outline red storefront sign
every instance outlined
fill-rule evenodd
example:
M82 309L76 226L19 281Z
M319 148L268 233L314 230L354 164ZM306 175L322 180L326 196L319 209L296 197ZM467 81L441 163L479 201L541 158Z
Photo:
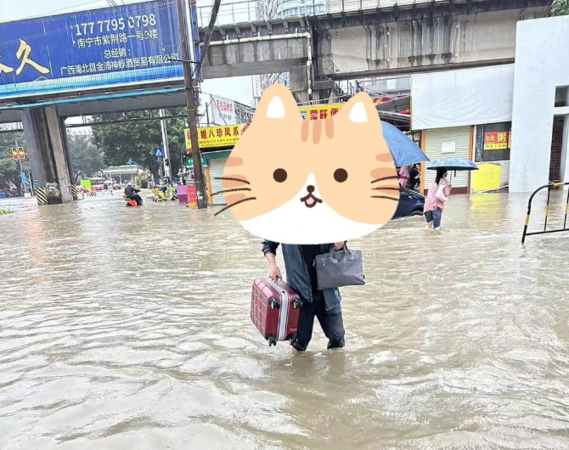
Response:
M489 132L484 134L484 150L503 150L511 148L511 132L501 131L503 132Z

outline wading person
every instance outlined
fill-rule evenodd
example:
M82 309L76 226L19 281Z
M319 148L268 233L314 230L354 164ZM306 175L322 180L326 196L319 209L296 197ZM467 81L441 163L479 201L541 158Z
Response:
M409 188L413 190L417 190L419 183L420 171L418 167L418 164L414 164L411 168L410 173L410 181Z
M444 208L450 194L452 187L447 180L447 169L442 168L437 170L437 175L430 188L425 202L424 213L427 223L427 228L432 228L434 223L434 230L440 230Z
M124 192L126 197L129 199L136 201L138 206L141 206L143 202L141 197L137 194L141 191L140 190L135 188L132 186L132 182L128 182L127 187L126 187Z
M408 166L404 166L400 168L399 175L400 177L399 182L400 184L405 187L409 187L410 185L410 171Z
M317 317L324 333L329 340L327 348L331 349L345 347L345 335L341 307L341 297L338 289L328 289L321 291L317 291L317 281L314 261L316 256L330 252L333 246L337 250L342 250L344 242L334 244L312 245L302 245L282 244L282 249L287 276L287 284L300 295L303 303L301 307L297 334L290 344L298 351L305 351L312 337L314 318ZM276 263L276 253L279 243L263 240L263 252L269 263L269 277L274 281L282 278L281 272Z

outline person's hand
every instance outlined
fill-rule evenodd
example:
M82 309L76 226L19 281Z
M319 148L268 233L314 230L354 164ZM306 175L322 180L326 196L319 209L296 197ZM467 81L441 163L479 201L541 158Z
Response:
M269 277L271 280L276 282L277 280L277 278L282 279L282 275L280 269L275 265L271 265L269 269Z
M337 250L341 250L344 246L344 242L337 242L339 243L334 243L334 249Z

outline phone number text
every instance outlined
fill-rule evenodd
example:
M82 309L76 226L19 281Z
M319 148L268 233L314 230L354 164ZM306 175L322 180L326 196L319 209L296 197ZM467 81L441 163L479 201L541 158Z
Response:
M156 26L157 22L155 14L148 15L132 16L125 18L113 19L77 24L73 26L77 36L85 36L114 31L122 31L127 29L143 28L145 27Z

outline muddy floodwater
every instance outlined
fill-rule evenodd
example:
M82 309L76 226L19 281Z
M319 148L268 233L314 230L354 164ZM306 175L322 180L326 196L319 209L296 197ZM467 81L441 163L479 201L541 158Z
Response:
M251 281L268 272L259 241L243 230L228 211L214 218L215 210L195 211L173 204L146 203L142 209L125 208L121 199L88 199L69 205L37 208L34 200L0 202L0 208L13 208L15 213L0 217L0 450L62 449L98 450L195 449L373 449L569 449L569 233L528 237L524 247L520 243L528 195L482 194L452 197L443 218L443 234L428 233L423 217L395 221L351 246L364 252L367 285L342 289L347 348L337 351L325 351L327 342L318 326L307 353L295 355L286 343L269 348L249 320ZM562 226L564 206L559 192L552 197L551 227ZM531 228L539 228L545 208L545 193L537 197Z

